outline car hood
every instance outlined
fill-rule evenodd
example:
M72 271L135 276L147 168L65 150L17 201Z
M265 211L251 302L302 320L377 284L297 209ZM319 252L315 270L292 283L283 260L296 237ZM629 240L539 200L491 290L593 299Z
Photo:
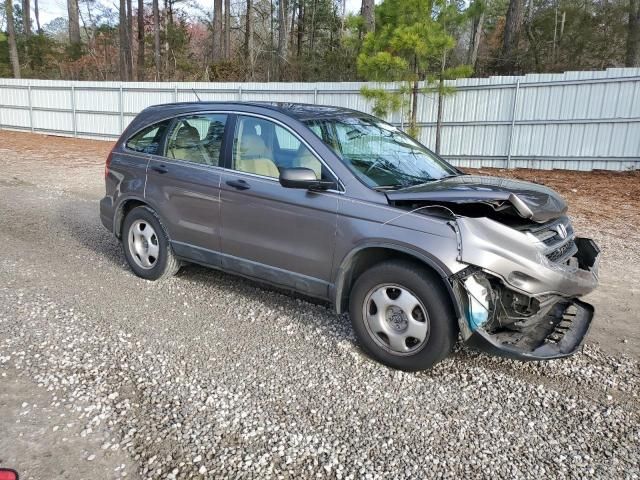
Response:
M424 202L432 204L460 204L479 203L488 204L497 210L510 206L520 216L535 222L543 223L566 214L567 205L564 199L556 192L546 186L523 181L487 176L461 175L430 182L407 188L386 192L387 197L390 202Z

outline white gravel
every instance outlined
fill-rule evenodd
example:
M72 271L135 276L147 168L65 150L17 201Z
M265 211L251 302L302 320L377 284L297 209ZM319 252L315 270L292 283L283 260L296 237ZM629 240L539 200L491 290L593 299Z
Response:
M224 274L192 266L165 283L145 282L129 273L117 242L98 224L95 194L82 198L29 185L0 183L0 383L15 377L33 383L33 389L51 395L50 402L66 411L66 418L50 418L49 436L80 436L88 447L79 459L57 458L56 462L81 462L96 468L106 455L126 455L133 467L119 463L93 478L297 478L638 478L640 474L640 370L637 361L624 357L613 357L592 346L571 359L544 363L518 363L460 349L430 372L409 374L391 370L363 357L355 343L347 318L334 315L328 308L276 293ZM32 398L22 398L15 406L27 419L35 411ZM0 445L15 441L0 434ZM66 425L80 422L77 434Z

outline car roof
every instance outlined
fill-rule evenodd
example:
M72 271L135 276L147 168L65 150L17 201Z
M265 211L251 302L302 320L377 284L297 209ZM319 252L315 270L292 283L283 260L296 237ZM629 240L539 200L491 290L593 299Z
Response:
M365 113L342 107L286 102L232 101L200 101L198 102L186 102L155 105L147 108L147 112L163 110L198 111L205 110L222 106L229 107L238 106L263 108L276 111L301 121L312 119L329 118L333 118L345 116L370 116Z

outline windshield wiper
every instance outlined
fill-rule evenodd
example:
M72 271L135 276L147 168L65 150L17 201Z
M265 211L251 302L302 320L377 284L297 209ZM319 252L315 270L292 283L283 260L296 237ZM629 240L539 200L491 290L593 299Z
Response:
M405 186L407 185L399 184L394 184L390 185L386 185L373 187L374 190L379 191L383 191L394 190L407 187Z

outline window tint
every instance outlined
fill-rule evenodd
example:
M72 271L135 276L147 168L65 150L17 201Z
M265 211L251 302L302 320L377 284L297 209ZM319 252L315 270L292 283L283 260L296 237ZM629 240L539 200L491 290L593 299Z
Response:
M163 136L170 121L168 120L147 127L136 134L126 142L126 146L128 149L143 153L160 155L160 149Z
M327 178L321 163L305 145L294 135L286 129L270 121L252 117L239 116L236 128L233 150L233 168L238 171L271 177L278 178L280 168L302 167L309 168L315 172L318 179Z
M168 139L166 156L170 158L208 165L219 166L220 164L222 142L227 115L221 114L204 114L180 118L174 125Z

